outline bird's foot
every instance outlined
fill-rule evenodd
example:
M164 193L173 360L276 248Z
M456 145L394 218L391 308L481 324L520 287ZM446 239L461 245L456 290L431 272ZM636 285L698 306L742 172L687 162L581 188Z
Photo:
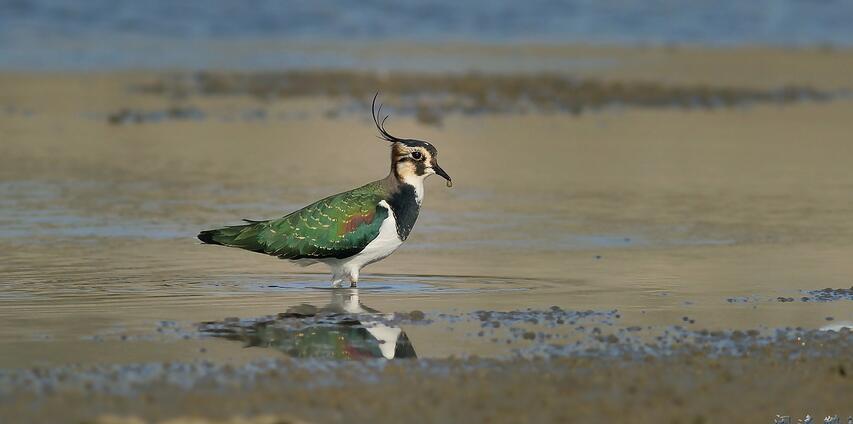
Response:
M353 281L352 283L351 281L350 288L357 288L357 282Z

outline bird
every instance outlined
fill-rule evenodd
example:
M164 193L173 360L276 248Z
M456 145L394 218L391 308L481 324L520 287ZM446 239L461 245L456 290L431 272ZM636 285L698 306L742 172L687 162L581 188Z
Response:
M434 173L444 178L448 187L452 187L452 179L437 163L438 150L430 143L422 140L399 138L390 134L384 126L389 114L380 119L382 105L376 108L377 92L371 106L372 118L381 139L390 143L390 172L385 178L374 181L357 188L327 197L277 219L263 220L243 220L244 224L202 231L196 236L204 243L243 249L288 260L304 266L320 263L328 265L332 273L331 284L333 288L340 288L346 283L357 288L360 272L363 267L388 257L407 240L416 222L424 196L424 180Z

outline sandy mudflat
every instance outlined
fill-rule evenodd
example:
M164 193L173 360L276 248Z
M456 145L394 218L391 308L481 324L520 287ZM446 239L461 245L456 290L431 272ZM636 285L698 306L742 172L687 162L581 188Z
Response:
M442 51L408 49L410 55L462 55L475 65L553 58L541 67L499 67L500 74L348 71L303 73L166 72L0 75L0 352L0 422L78 422L106 415L160 420L178 417L285 419L301 422L445 420L462 416L474 421L770 422L775 415L853 416L853 352L845 326L853 325L853 181L851 52L843 50L539 47L515 50L457 45ZM375 138L366 106L376 89L388 100L391 133L429 140L439 149L441 166L453 176L453 189L430 179L423 211L409 242L389 259L366 268L358 292L326 290L328 276L321 267L302 268L266 256L197 244L198 230L249 219L275 218L320 198L386 175L387 146ZM405 334L410 346L396 345L418 359L390 361L374 328L378 323ZM594 57L608 66L562 70L548 63ZM357 317L328 315L346 301L367 308ZM556 103L543 101L542 90L567 90L566 81L577 84ZM305 84L300 90L285 89L296 77Z
M713 422L719 420L746 422L770 422L780 412L798 417L835 415L849 409L851 390L849 377L850 360L779 361L760 357L713 360L688 357L620 365L595 359L564 359L549 361L507 361L496 364L488 361L431 361L418 365L404 361L370 369L357 364L345 370L294 371L292 362L270 363L252 378L239 378L244 369L211 369L233 382L219 386L204 381L190 390L162 381L142 386L141 395L125 396L101 393L99 388L39 396L21 395L17 405L4 408L4 415L51 419L61 410L65 419L87 419L86 409L124 417L143 416L158 419L177 416L206 416L219 421L240 415L281 417L282 422L305 422L398 421L441 422L465 420L475 422L587 422L602 419L615 422L627 418L641 422ZM41 409L34 410L26 405L39 399ZM316 381L333 378L334 383ZM370 374L370 382L363 381Z

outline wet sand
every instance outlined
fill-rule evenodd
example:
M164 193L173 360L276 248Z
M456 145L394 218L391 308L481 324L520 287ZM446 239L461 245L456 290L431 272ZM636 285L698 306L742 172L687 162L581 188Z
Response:
M394 422L412 419L419 422L445 422L463 419L474 422L585 422L594 420L628 418L640 422L678 421L683 422L711 422L722 419L743 422L770 422L780 413L800 418L835 415L849 407L850 394L849 378L838 371L849 372L850 361L840 366L838 360L814 359L807 361L769 360L765 357L728 358L716 360L688 357L620 365L595 359L562 359L551 361L479 361L472 365L461 361L390 362L380 367L359 363L342 370L315 369L309 372L288 361L268 363L249 370L237 368L198 367L201 375L216 374L188 390L185 384L159 381L141 385L141 396L123 396L104 392L101 388L61 391L49 396L20 395L17 406L7 407L4 411L38 419L56 417L48 411L66 411L65 419L89 419L78 404L119 417L144 416L157 420L180 416L205 416L218 421L241 415L281 417L282 422L333 422L371 421ZM40 410L33 411L25 405L39 399ZM174 369L170 372L184 376L186 369ZM225 380L221 385L211 384L213 380Z
M390 258L364 269L362 288L342 298L364 305L366 316L316 314L338 301L321 267L302 268L262 255L197 244L196 231L240 220L277 217L322 197L386 175L387 146L375 138L359 88L331 96L319 90L332 79L363 85L366 71L311 75L313 87L297 96L139 90L162 81L184 81L194 73L0 74L0 349L0 418L76 422L108 414L157 420L178 417L280 416L308 422L342 421L346 417L393 422L413 414L435 421L465 413L474 421L610 420L704 422L721 419L770 421L776 415L851 416L850 341L853 238L850 132L853 103L844 94L853 84L844 66L853 55L843 50L731 50L566 48L560 52L541 47L526 54L611 57L620 64L596 72L567 72L566 77L597 81L609 102L566 95L583 108L518 108L518 97L500 96L472 113L459 108L426 121L412 105L443 87L457 87L460 75L429 74L430 89L413 93L388 89L391 133L432 141L455 184L452 189L429 179L424 209L408 243ZM767 97L715 107L631 102L634 83L656 93L688 93L701 84L705 93L774 93L790 85L833 95L830 99ZM172 373L159 367L198 363L178 374L199 383L190 390L177 382L142 379L131 395L109 382L134 381L134 364L150 364L154 378ZM529 86L537 74L505 69L513 77L464 76L498 94ZM418 359L387 361L378 324L404 333ZM412 74L382 73L389 87L408 87ZM260 369L266 374L243 385L218 376L245 376ZM791 356L788 336L812 339ZM323 388L292 383L316 378L337 382ZM748 335L744 350L718 350ZM54 372L67 372L70 383L51 383ZM210 325L225 325L229 338L210 333ZM94 394L78 378L92 375ZM47 382L50 389L34 390L30 381ZM703 345L703 330L717 339ZM255 74L236 74L244 80L258 80ZM698 349L670 349L680 342ZM313 345L298 341L310 332Z

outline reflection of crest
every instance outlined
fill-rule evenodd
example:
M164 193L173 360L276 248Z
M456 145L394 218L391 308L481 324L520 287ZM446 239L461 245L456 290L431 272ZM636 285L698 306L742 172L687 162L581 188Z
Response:
M416 352L402 328L383 322L384 315L360 303L357 289L336 289L332 291L331 303L321 308L307 304L298 305L277 316L248 321L231 320L203 323L200 330L208 335L244 342L247 347L256 346L274 348L291 356L301 358L349 359L376 358L416 358Z

